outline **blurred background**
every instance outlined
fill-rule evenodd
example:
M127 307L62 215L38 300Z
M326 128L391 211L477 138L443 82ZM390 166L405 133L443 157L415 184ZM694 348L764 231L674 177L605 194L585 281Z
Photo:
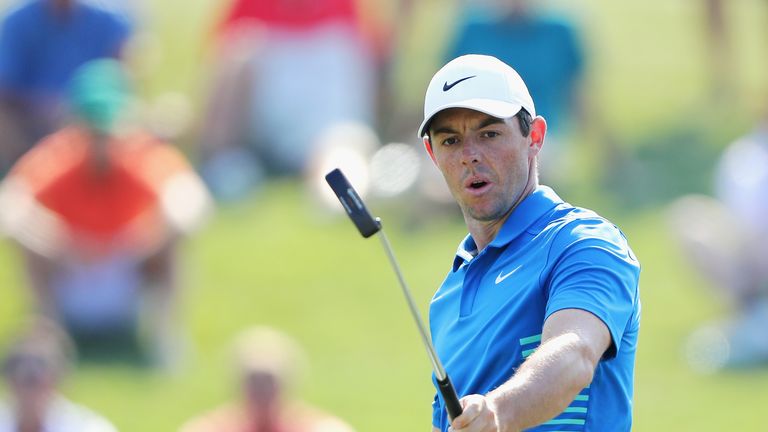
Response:
M3 24L0 40L0 175L4 176L0 196L0 346L6 361L2 397L13 400L18 352L49 352L20 350L32 316L41 315L63 327L76 348L55 390L126 431L200 430L190 420L244 394L253 397L249 385L264 384L239 362L235 340L254 325L273 328L301 348L301 379L291 385L290 398L340 419L337 431L427 430L433 394L429 363L383 250L373 241L363 241L328 193L321 175L340 165L385 225L406 277L424 314L466 229L416 135L425 89L432 74L453 55L483 50L508 59L528 83L539 112L552 123L542 163L542 182L553 186L566 201L595 210L621 227L641 262L642 327L636 368L635 431L762 429L761 410L768 402L768 263L768 223L763 220L768 181L768 3L758 0L648 0L640 3L599 0L418 0L172 0L28 1L0 0ZM69 178L91 160L101 176ZM124 341L131 349L99 346L105 341ZM75 195L78 206L65 205Z

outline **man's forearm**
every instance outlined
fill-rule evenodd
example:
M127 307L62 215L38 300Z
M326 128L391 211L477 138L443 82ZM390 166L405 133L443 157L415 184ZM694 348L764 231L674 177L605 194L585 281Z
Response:
M512 378L487 395L487 399L496 416L500 432L516 431L538 425L549 420L564 411L580 391L591 382L595 365L594 354L578 335L570 332L556 337L541 345L521 366Z

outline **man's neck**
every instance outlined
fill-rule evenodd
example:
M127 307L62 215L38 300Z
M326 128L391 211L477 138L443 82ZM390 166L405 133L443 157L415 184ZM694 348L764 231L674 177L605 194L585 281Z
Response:
M53 0L49 5L53 14L59 19L64 20L68 19L72 14L75 6L74 1L66 0Z
M505 223L521 202L531 194L538 186L538 181L534 181L527 184L527 185L519 197L502 217L491 221L480 221L469 218L465 213L465 220L468 230L474 241L477 247L478 252L482 251L487 245L494 240Z
M44 428L43 420L44 414L32 413L25 415L20 415L18 419L18 428L19 432L42 432Z

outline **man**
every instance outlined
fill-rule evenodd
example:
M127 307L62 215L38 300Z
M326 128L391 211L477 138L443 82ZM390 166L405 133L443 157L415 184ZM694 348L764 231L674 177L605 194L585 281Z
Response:
M72 352L69 341L59 328L48 321L36 319L12 344L4 356L2 370L9 389L9 400L0 402L0 432L68 432L73 431L96 432L116 432L115 428L110 422L94 412L67 399L59 393L60 381L65 377Z
M697 273L707 281L719 301L725 302L732 315L724 319L704 324L689 337L686 347L688 360L693 368L701 372L711 372L724 368L765 367L768 362L768 335L764 330L768 325L768 224L765 219L768 203L764 198L768 190L768 111L752 131L729 144L721 156L715 171L714 196L687 195L676 200L669 208L670 232Z
M581 108L579 87L584 60L581 46L575 26L567 21L546 16L538 10L536 3L530 0L494 0L483 3L467 3L462 10L460 28L448 50L449 59L469 53L492 55L510 65L524 78L531 94L536 100L539 113L547 116L549 129L557 131L562 135L572 116L581 117L577 111Z
M463 413L449 424L441 395L435 398L433 421L434 431L496 431L541 430L630 431L631 425L633 374L640 310L638 284L639 264L619 229L593 212L564 203L552 189L538 184L537 159L548 131L545 119L536 115L534 104L522 79L512 68L492 56L468 55L452 60L434 75L425 96L425 118L419 130L427 150L461 208L469 233L458 249L451 271L430 302L430 323L433 342L462 399Z
M161 367L173 366L179 357L178 298L176 272L178 238L199 226L211 210L210 198L202 182L180 153L173 147L142 131L125 124L123 115L131 100L130 81L121 64L115 60L101 59L87 63L77 70L69 86L69 101L79 120L44 139L18 161L0 186L0 228L21 246L39 312L58 321L70 333L84 357L115 357L152 362Z
M371 49L361 29L355 0L232 0L223 20L219 25L213 87L201 141L202 173L217 198L232 200L241 198L266 175L300 176L309 166L324 132L339 123L353 122L368 125L374 121L375 95L375 71ZM295 118L303 118L299 125Z
M293 394L305 359L303 351L296 341L279 331L270 327L258 326L244 331L237 339L235 346L235 365L239 390L238 399L199 416L182 425L181 432L353 432L352 428L343 421L308 404L301 401Z
M563 183L567 177L569 148L565 144L575 122L580 122L580 127L584 128L590 126L584 123L592 117L585 112L589 102L582 90L583 52L576 27L565 19L546 16L533 0L493 0L486 2L468 2L463 8L458 32L448 50L448 60L466 54L482 54L494 56L513 67L525 81L531 95L535 99L538 113L546 117L549 131L548 146L538 158L545 163L541 167L544 180Z
M91 2L80 0L26 0L13 6L6 15L0 27L0 127L4 132L0 139L0 174L4 174L13 163L37 141L62 126L67 114L65 101L67 85L77 68L91 60L108 57L119 57L131 33L131 27L125 17Z

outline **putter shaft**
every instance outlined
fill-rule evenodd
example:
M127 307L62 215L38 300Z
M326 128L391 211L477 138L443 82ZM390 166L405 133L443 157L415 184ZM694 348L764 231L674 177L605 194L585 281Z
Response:
M401 271L390 244L382 227L379 231L379 238L388 257L391 265L395 272L411 313L418 329L432 365L437 380L444 381L446 377L446 372L435 351L435 349L427 332L423 321ZM377 217L377 221L380 222Z
M456 391L437 355L435 349L427 332L418 310L406 283L388 240L383 231L380 219L371 217L362 200L341 171L337 168L328 173L325 177L328 184L332 189L350 218L365 239L378 232L382 234L379 237L386 252L392 267L396 274L410 311L420 333L424 345L430 359L437 383L438 392L442 395L448 415L451 420L460 415L463 410Z

